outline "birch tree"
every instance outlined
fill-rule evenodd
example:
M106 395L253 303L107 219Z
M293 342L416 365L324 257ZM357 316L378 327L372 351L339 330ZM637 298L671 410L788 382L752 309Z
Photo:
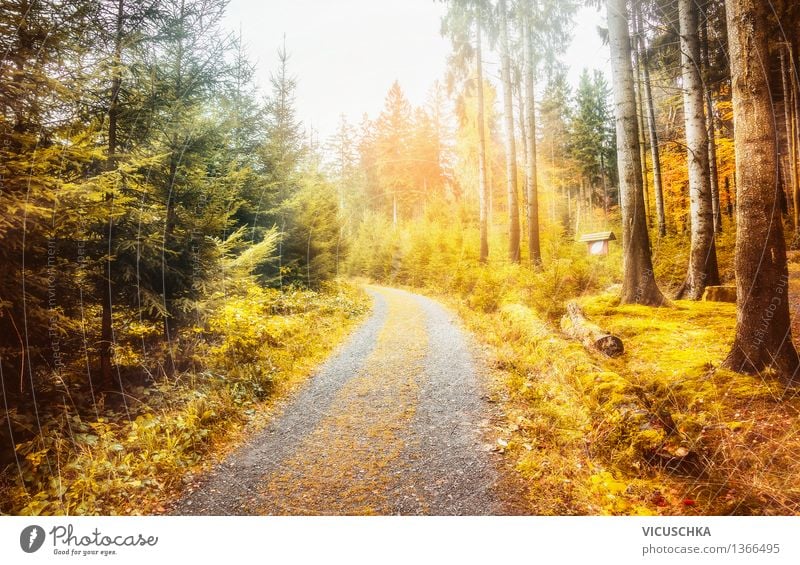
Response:
M714 224L709 165L708 133L704 109L705 105L704 89L700 71L700 47L698 33L698 10L695 0L678 0L679 14L681 57L681 69L690 200L691 245L687 277L680 295L693 300L700 300L706 286L719 284L719 278L714 237Z
M629 32L629 17L626 0L606 0L609 45L610 49L617 135L618 164L623 227L623 281L621 297L622 303L633 303L660 306L666 301L655 281L643 199L641 168L639 153L639 137L633 72L631 58L631 40Z

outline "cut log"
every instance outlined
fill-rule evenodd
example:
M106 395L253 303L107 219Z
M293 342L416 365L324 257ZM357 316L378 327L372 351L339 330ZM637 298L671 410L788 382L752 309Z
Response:
M592 323L586 318L578 304L570 301L567 305L567 314L561 318L561 329L568 336L581 342L587 348L596 350L610 357L616 357L624 353L624 346L622 340Z
M727 302L736 303L737 299L737 291L735 286L706 286L702 299L704 301Z

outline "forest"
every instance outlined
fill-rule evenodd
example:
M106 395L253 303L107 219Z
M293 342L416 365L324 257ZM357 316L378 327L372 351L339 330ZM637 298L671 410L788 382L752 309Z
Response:
M786 515L800 513L800 374L800 3L780 0L442 0L441 35L451 47L445 71L419 106L412 103L399 80L388 86L382 111L356 120L342 113L334 133L321 139L299 114L291 38L275 38L275 58L255 65L241 34L227 30L225 0L0 0L0 513L13 515L294 514ZM611 75L586 67L573 85L564 58L579 16L588 9L602 14L601 38L610 67ZM237 491L217 465L225 460L248 493ZM456 421L470 424L453 438L439 434ZM461 472L471 483L427 481ZM215 498L216 488L238 504Z

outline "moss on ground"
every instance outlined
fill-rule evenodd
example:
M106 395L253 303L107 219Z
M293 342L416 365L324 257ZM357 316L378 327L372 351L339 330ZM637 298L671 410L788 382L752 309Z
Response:
M724 303L676 301L666 308L620 305L616 295L605 293L579 299L588 318L624 339L626 352L613 360L567 339L533 309L518 303L499 303L495 310L475 309L470 300L455 301L468 325L486 345L496 376L496 395L506 399L507 424L500 432L508 456L531 485L531 512L541 514L795 514L800 512L800 459L796 455L800 449L800 401L767 375L762 377L739 374L719 368L731 345L735 324L735 305Z
M800 407L797 397L769 375L753 376L735 373L720 367L732 344L736 321L735 305L726 303L677 301L662 309L620 304L615 296L608 294L583 298L580 305L592 320L623 339L627 351L615 360L592 355L608 372L594 382L594 392L587 395L595 415L598 457L607 460L619 476L632 479L631 493L651 490L650 501L658 513L796 513L800 510L797 479L800 467L792 454L797 452L800 422L794 417Z

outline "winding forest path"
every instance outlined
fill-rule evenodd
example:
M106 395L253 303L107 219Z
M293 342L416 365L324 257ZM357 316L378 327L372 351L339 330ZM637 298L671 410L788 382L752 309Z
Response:
M404 291L380 287L368 287L374 303L371 316L286 405L272 423L211 472L207 478L173 507L173 514L287 514L474 515L520 513L522 496L503 469L502 456L492 452L488 433L493 422L501 417L486 399L482 384L484 369L472 353L467 335L456 325L452 314L430 299Z

